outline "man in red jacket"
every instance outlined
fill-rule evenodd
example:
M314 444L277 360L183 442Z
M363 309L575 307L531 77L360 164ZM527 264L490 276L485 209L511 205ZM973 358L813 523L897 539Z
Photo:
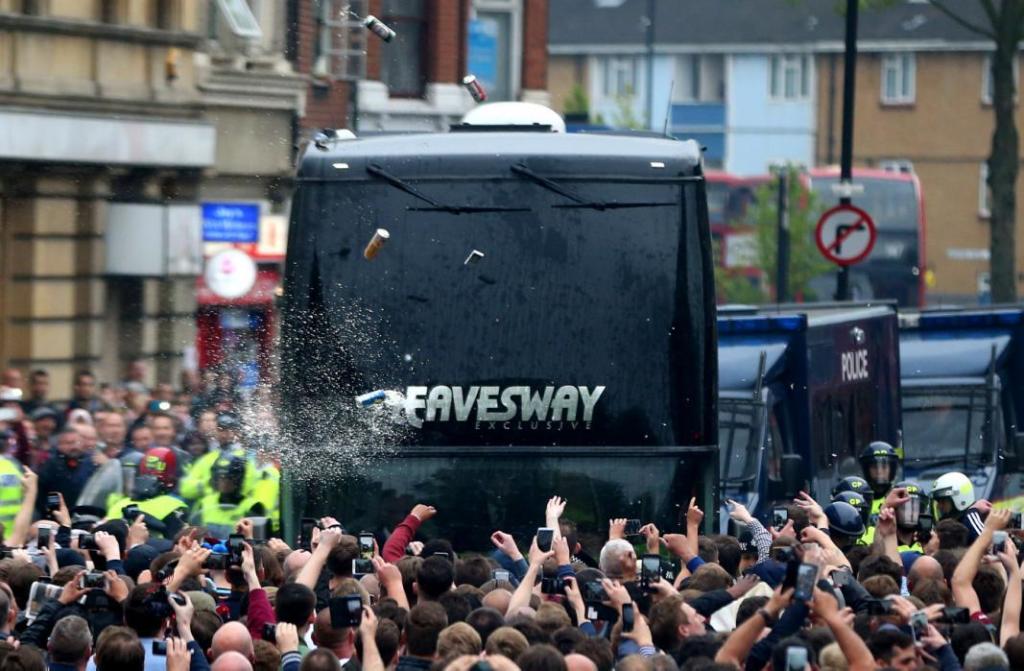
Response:
M413 540L421 524L435 516L437 512L434 507L424 504L417 504L401 523L395 528L383 547L381 555L386 562L395 563L404 556L407 545Z

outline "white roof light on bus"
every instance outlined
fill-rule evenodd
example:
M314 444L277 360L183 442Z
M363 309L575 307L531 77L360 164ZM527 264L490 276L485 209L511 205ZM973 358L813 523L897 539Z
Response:
M332 163L332 167L336 169L342 170L347 169L349 168L349 164L341 162L335 162L337 163Z
M665 163L661 161L651 161L650 166L651 168L656 169L664 169L665 167Z
M496 102L478 106L466 113L462 118L461 123L472 126L522 126L545 125L551 127L552 132L565 133L566 129L564 119L556 112L547 107L535 103L519 102Z

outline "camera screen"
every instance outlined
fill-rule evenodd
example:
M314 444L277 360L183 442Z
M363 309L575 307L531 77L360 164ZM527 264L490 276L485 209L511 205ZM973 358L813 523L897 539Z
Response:
M373 536L369 534L360 534L359 539L360 555L363 560L371 560L373 556L374 542Z

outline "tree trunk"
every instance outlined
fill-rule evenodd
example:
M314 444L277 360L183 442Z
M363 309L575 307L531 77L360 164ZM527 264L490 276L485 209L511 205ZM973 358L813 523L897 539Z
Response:
M992 58L993 105L995 123L990 156L988 160L988 184L991 190L990 248L991 252L990 264L992 299L994 303L1015 302L1017 297L1015 228L1016 214L1016 185L1019 169L1019 138L1015 120L1015 104L1016 86L1013 65L1021 32L1017 22L1005 20L996 26L996 48ZM1004 18L1015 13L1004 9Z

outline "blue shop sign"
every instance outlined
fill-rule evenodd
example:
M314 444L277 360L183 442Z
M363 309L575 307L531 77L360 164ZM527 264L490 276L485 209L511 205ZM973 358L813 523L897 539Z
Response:
M203 231L203 241L208 242L237 243L257 243L259 239L260 206L256 204L226 202L222 203L214 202L202 203Z

